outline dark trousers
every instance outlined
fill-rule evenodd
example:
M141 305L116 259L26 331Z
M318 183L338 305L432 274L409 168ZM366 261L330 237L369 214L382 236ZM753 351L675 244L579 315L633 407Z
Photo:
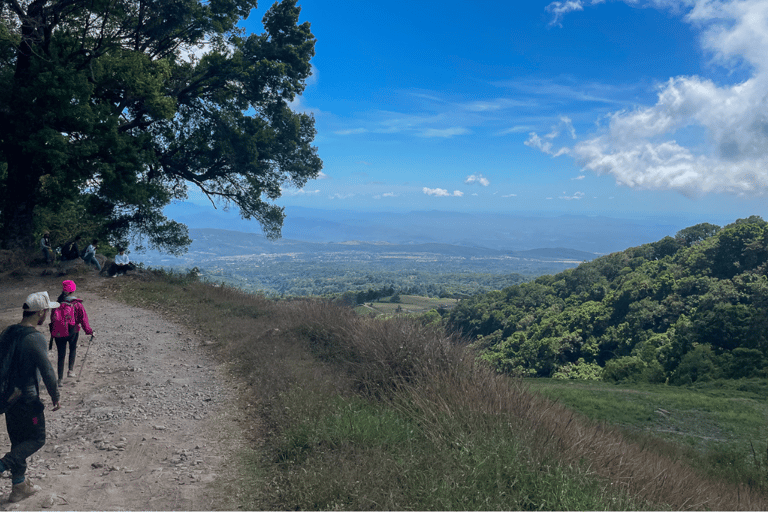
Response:
M79 331L69 336L61 338L54 338L57 348L57 368L59 380L62 380L64 376L64 365L66 354L67 346L69 346L69 351L68 370L74 370L77 347L77 343L79 335Z
M113 262L110 266L108 271L108 275L113 276L119 274L124 274L130 271L135 270L135 266L131 263L124 265L120 265Z
M38 397L32 398L24 397L5 412L5 416L8 435L11 443L11 450L1 459L10 471L12 479L16 480L24 477L27 467L27 459L44 445L46 440L44 406Z

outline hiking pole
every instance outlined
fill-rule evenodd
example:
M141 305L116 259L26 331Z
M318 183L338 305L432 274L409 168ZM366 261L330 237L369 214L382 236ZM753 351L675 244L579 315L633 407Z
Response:
M81 369L76 380L76 382L80 382L80 378L81 378L84 366L88 353L90 346L91 346L94 335L91 335L88 346L86 349L86 352L83 358L81 366Z

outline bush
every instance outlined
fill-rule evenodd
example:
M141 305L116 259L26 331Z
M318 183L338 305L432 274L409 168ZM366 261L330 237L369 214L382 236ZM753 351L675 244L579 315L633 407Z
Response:
M639 356L626 356L624 357L616 358L608 361L605 366L602 373L602 379L611 382L619 382L627 380L639 380L647 365Z
M594 362L585 362L583 358L581 358L575 363L569 363L561 367L553 374L552 378L559 379L593 380L600 380L604 369Z
M684 355L680 364L674 372L672 380L673 384L684 385L691 384L698 381L707 381L719 378L722 374L721 370L716 361L717 357L713 352L709 345L697 345L689 352Z

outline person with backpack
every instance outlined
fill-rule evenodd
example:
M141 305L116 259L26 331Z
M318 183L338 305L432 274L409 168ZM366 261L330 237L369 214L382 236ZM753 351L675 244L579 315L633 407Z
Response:
M45 322L49 310L60 305L50 300L47 292L37 292L29 295L23 305L22 321L5 329L0 336L0 412L4 412L8 436L11 444L10 451L0 458L0 472L8 470L11 474L12 486L9 502L16 503L42 490L26 478L27 459L44 445L46 440L44 405L40 399L39 380L41 376L53 403L53 412L61 408L60 395L53 369L48 359L44 336L35 328Z
M61 386L64 375L64 365L66 356L67 346L69 347L69 353L67 377L71 378L76 376L74 371L78 337L81 325L87 335L94 335L93 331L89 324L88 318L82 299L75 297L76 285L73 280L64 280L62 284L62 291L57 300L60 306L51 313L51 322L49 327L57 348L57 363L58 385Z
M62 248L62 260L74 260L80 258L80 254L78 244L82 237L78 234L74 239L64 244Z

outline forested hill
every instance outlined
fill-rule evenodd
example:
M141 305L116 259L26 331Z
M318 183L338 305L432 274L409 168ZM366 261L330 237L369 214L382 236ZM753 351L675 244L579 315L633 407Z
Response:
M473 337L483 356L503 371L542 377L626 379L682 384L717 378L764 377L768 371L768 223L754 215L721 228L711 224L700 224L685 228L672 237L607 255L569 270L462 301L447 317L450 325Z

